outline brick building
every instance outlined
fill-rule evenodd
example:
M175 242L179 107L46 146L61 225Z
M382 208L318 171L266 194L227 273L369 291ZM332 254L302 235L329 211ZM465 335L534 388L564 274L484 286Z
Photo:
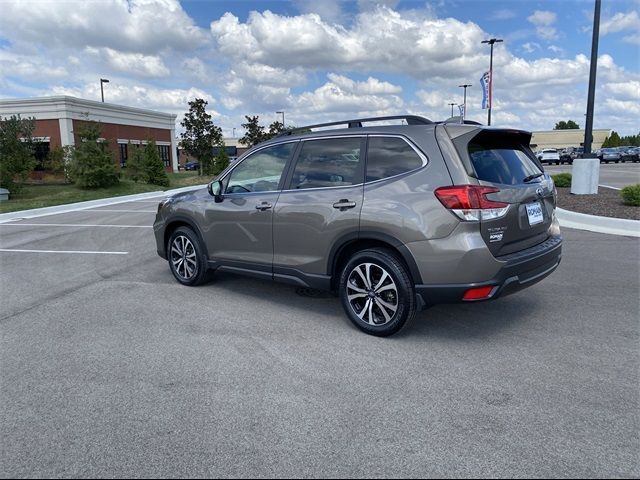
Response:
M175 123L176 115L149 110L82 99L68 96L56 96L26 99L0 99L0 116L4 118L19 114L23 118L35 118L35 129L33 135L36 142L36 159L40 161L45 158L51 148L58 146L75 145L79 140L77 131L83 121L90 120L101 122L102 137L109 141L109 146L114 153L114 157L121 165L126 164L130 146L144 144L150 139L154 139L167 171L178 171L175 135Z

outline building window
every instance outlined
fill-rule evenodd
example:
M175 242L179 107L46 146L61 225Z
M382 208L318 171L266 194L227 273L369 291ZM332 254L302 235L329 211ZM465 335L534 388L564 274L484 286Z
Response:
M35 141L33 144L33 149L34 155L36 162L35 171L45 171L45 163L47 159L50 149L50 143L48 142Z
M125 143L120 143L119 145L120 157L120 165L122 168L126 167L126 163L128 158L128 145Z
M161 158L165 167L170 167L170 157L169 153L171 148L167 145L158 145L157 147Z

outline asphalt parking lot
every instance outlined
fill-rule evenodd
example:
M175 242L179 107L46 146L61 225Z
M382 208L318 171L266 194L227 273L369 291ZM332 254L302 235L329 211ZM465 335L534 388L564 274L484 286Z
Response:
M300 296L294 287L225 274L203 287L189 288L178 285L156 252L151 228L157 201L149 200L0 224L0 453L0 477L345 477L451 477L640 477L639 340L640 240L566 229L563 262L551 277L523 292L490 303L439 306L423 312L397 335L383 340L356 331L343 314L337 298Z
M628 185L640 183L640 163L625 162L625 163L600 164L600 172L599 185L606 186L617 188L622 188ZM543 169L552 175L558 173L565 172L572 173L572 165L565 164L559 165L549 165L545 164Z

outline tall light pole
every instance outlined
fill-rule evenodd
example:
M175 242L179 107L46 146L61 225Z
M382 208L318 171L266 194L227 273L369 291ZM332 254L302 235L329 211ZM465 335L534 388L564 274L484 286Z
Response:
M466 117L466 91L468 87L472 86L472 84L462 84L464 85L459 85L460 88L464 88L464 98L463 105L464 107L463 112L463 116L462 120L464 121Z
M599 31L601 0L595 0L594 17L591 55L586 120L584 143L584 153L582 159L576 158L573 163L572 170L571 194L596 194L598 190L600 162L591 151L593 138L592 136L596 79L597 59L598 51Z
M103 84L105 83L109 83L109 81L110 80L101 78L100 80L101 96L102 101L104 104L104 97Z
M234 127L232 127L232 135L234 139L235 137L235 132L236 128Z
M277 111L276 114L282 114L282 121L283 129L285 126L285 112L283 111Z
M451 117L455 116L454 115L454 106L457 104L453 103L448 103L449 106L451 106Z
M480 43L486 43L490 45L490 59L489 82L489 96L488 119L488 126L492 125L491 124L492 96L493 80L492 63L493 65L493 48L495 43L499 43L504 41L501 39L492 38L488 40L484 40Z
M593 27L592 48L590 63L590 71L588 93L588 97L584 144L584 158L592 158L591 150L593 138L592 139L593 119L595 94L597 62L600 18L601 0L595 0L594 23Z

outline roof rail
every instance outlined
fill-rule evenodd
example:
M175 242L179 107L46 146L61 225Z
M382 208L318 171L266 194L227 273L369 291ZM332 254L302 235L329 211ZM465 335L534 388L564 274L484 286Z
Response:
M468 120L461 121L460 117L458 116L454 116L440 122L435 122L437 123L450 124L458 124L479 125L483 125L483 124L476 121Z
M396 120L405 120L408 125L425 125L432 124L432 121L424 117L413 115L400 115L396 116L388 116L364 118L318 124L297 127L283 131L278 136L292 135L294 133L308 130L316 128L335 126L342 125L346 125L350 128L359 128L363 126L362 124L365 123L377 121Z

